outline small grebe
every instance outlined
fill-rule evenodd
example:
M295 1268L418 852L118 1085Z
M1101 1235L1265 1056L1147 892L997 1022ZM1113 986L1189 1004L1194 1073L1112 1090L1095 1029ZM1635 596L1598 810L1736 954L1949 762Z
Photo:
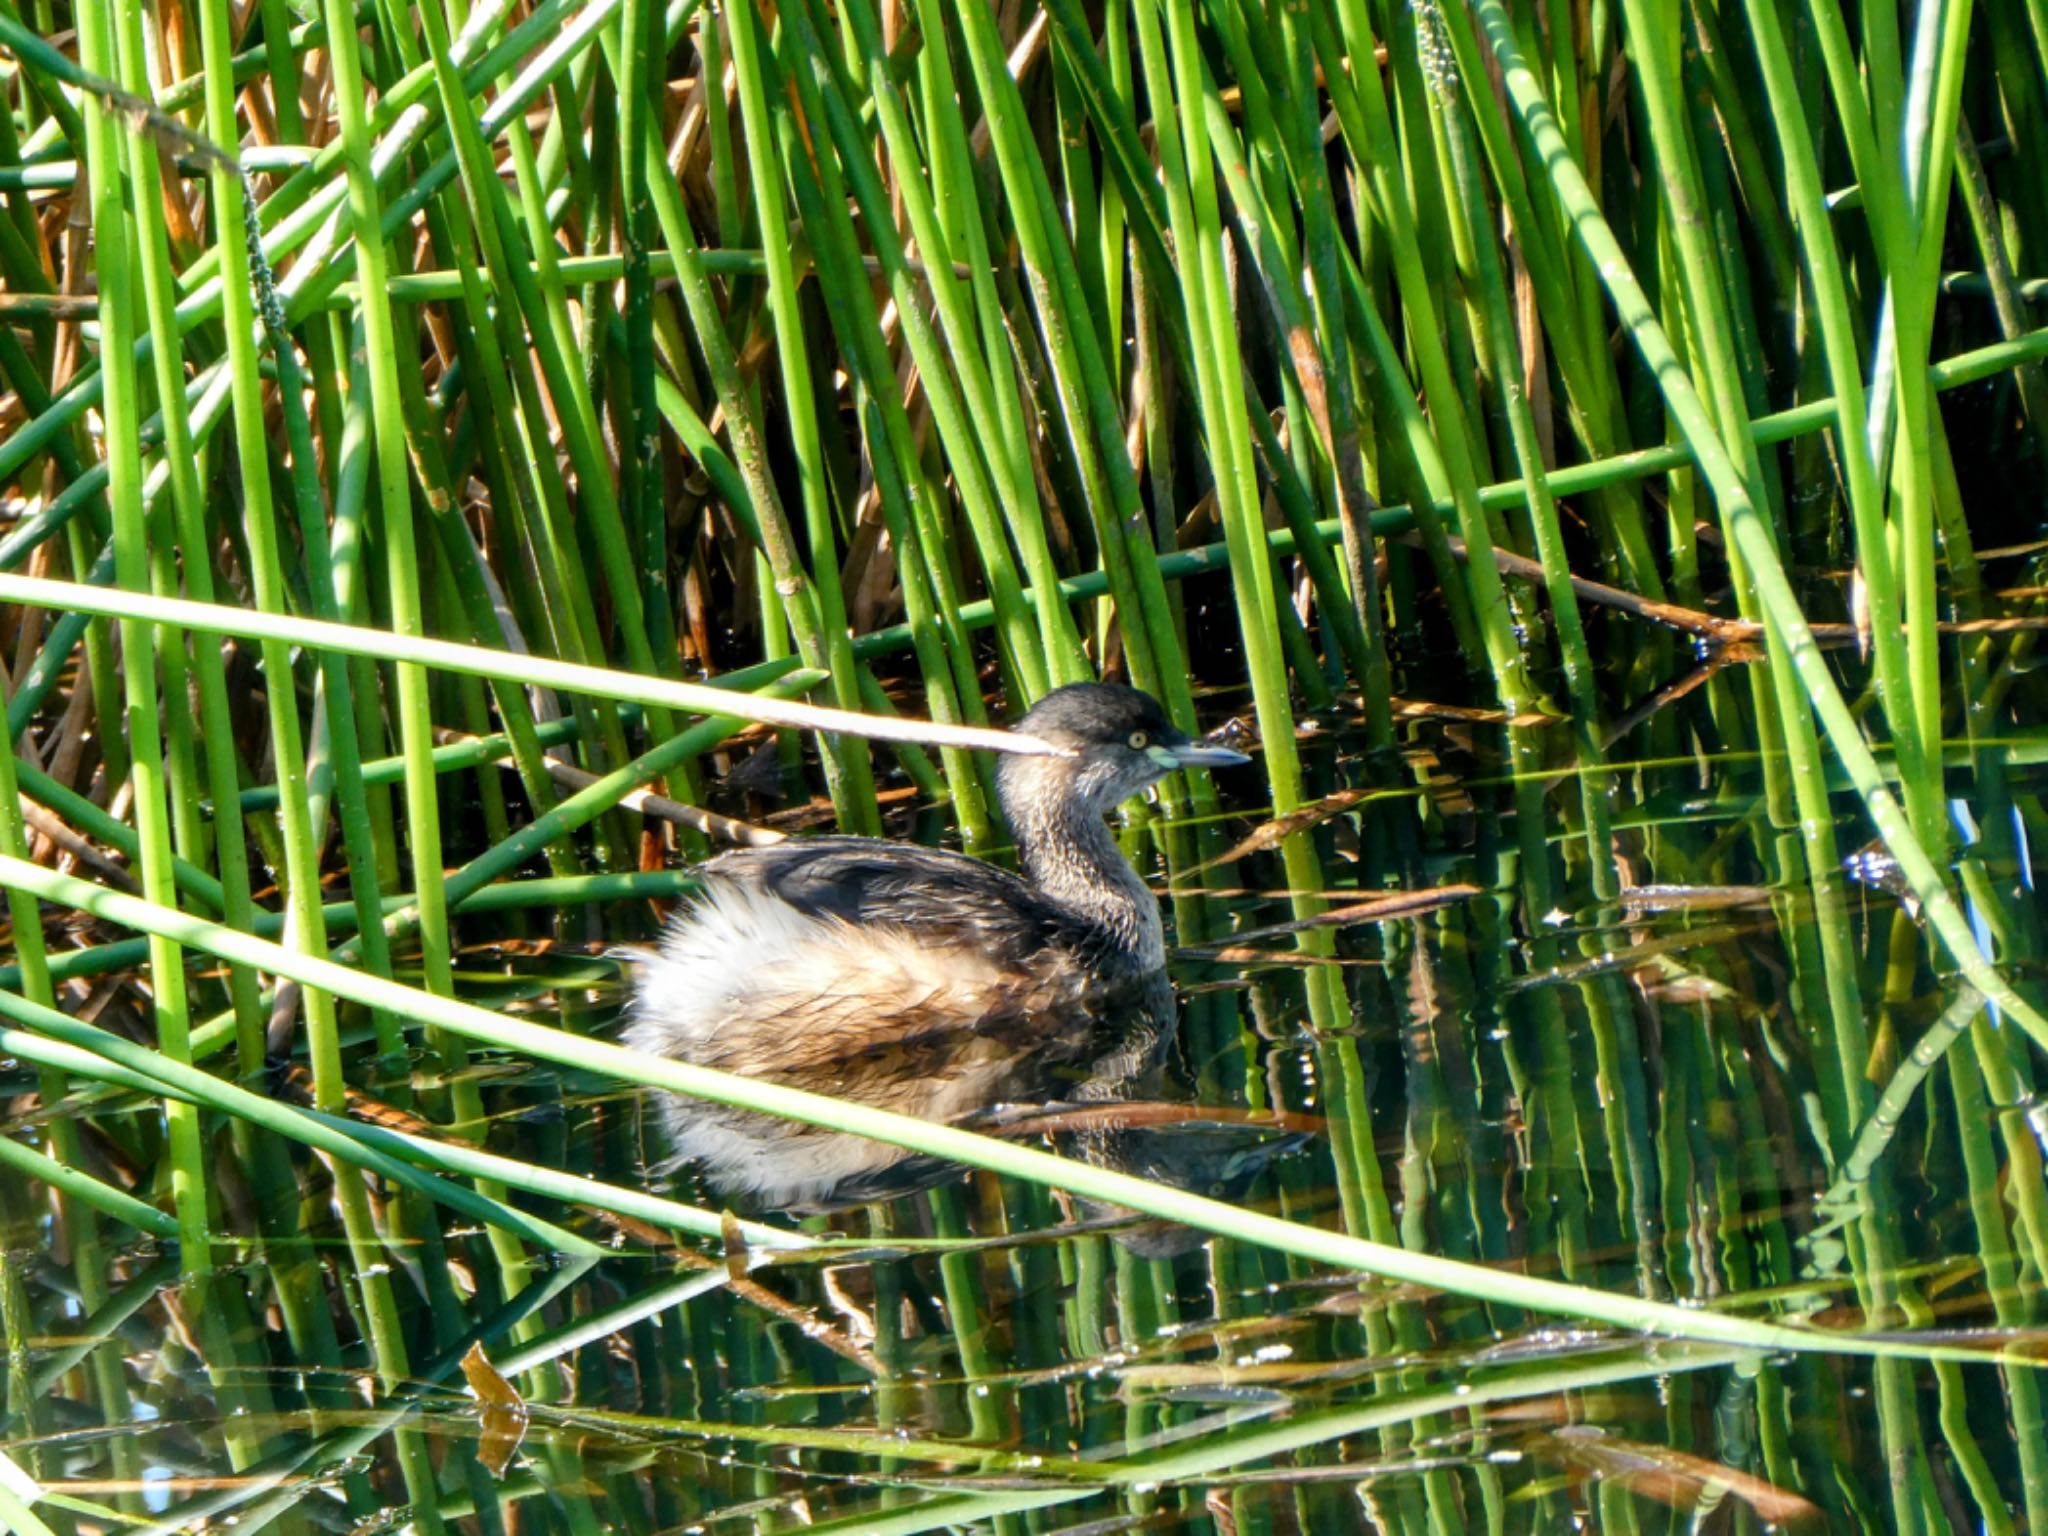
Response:
M1189 740L1149 695L1123 686L1077 683L1047 694L1016 728L1069 751L1064 756L1002 756L996 769L998 799L1013 831L1026 879L961 854L865 838L827 837L730 852L703 866L703 894L673 921L655 953L639 970L625 1043L637 1049L945 1123L1000 1102L1045 1098L1054 1079L1076 1086L1068 1097L1115 1097L1156 1063L1171 1012L1159 907L1119 851L1103 818L1119 804L1180 767L1243 764L1244 754ZM890 1145L667 1094L660 1102L677 1163L696 1162L717 1191L780 1207L814 1206L863 1187L912 1155Z

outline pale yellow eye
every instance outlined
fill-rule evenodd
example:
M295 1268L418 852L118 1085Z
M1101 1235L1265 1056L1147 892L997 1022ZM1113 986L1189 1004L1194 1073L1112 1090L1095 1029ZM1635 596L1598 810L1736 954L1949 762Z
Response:
M1149 734L1141 729L1131 733L1127 740L1129 747L1135 750L1142 750L1147 747L1150 741Z

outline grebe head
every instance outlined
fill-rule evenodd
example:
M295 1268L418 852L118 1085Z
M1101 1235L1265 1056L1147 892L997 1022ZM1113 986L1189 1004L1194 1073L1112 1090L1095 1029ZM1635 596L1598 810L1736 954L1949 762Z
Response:
M1005 755L997 766L1005 807L1014 817L1030 803L1053 795L1063 802L1061 809L1099 817L1177 769L1196 766L1219 767L1250 762L1243 753L1195 741L1172 724L1160 702L1136 689L1112 684L1077 683L1049 692L1013 728L1068 750L1070 755L1051 759Z

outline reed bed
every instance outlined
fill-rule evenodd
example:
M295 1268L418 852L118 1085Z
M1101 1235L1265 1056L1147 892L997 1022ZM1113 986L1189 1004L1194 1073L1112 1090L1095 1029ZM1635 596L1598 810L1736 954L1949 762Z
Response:
M2048 1032L2029 835L2048 835L2041 805L2048 325L2048 15L2035 0L1540 3L1190 0L488 0L0 2L0 874L9 920L0 970L0 1228L42 1261L1 1274L0 1524L24 1531L316 1528L402 1516L416 1528L658 1531L710 1518L855 1530L1058 1530L1063 1519L1354 1530L1353 1484L1384 1529L1670 1528L1686 1477L1751 1521L1904 1530L2048 1524L2048 1459L2037 1377L2048 1223L2035 1085ZM1261 747L1256 779L1171 781L1126 830L1169 894L1197 1098L1318 1124L1318 1164L1262 1174L1260 1209L1040 1150L616 1050L614 942L644 938L715 846L784 828L937 836L1003 858L988 750L1030 750L998 729L1051 687L1095 676L1132 681L1193 731L1235 714ZM748 1105L957 1159L987 1177L837 1225L742 1222L654 1179L624 1082ZM1512 1486L1486 1457L1516 1413L1654 1382L1663 1492L1564 1433L1514 1441L1549 1473ZM150 1412L216 1426L210 1474L153 1494L179 1450L116 1434L79 1479L65 1430L138 1423L124 1340L198 1362ZM1214 1233L1203 1260L1147 1257L1088 1228L1039 1239L1087 1200ZM1596 1359L1565 1343L1525 1369L1486 1349L1558 1316L1603 1325ZM1252 1396L1231 1324L1313 1341ZM451 1431L470 1392L533 1435L515 1472L502 1421ZM855 1267L871 1337L821 1320ZM1674 1458L1712 1423L1715 1473Z

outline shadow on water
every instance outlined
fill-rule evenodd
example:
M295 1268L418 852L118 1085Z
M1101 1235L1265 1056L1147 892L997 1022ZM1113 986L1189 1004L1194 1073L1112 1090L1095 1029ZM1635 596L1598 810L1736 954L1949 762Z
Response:
M53 1233L42 1195L0 1185L8 1359L0 1453L47 1491L36 1511L51 1530L339 1531L1391 1531L2048 1529L2048 1441L2030 1368L1762 1354L1630 1336L1326 1268L913 1158L864 1174L788 1225L838 1242L770 1252L732 1232L726 1251L560 1204L544 1214L609 1243L604 1258L555 1267L402 1195L376 1211L380 1248L348 1244L329 1167L302 1154L284 1175L215 1126L220 1206L236 1232L264 1232L202 1284L112 1220ZM969 1123L1262 1210L1464 1260L1685 1304L1940 1342L1995 1336L2048 1358L2048 1205L2031 1063L1994 1017L1952 1004L1879 860L1813 882L1752 764L1736 758L1607 765L1624 895L1595 901L1563 728L1528 731L1540 770L1513 781L1484 728L1425 716L1398 757L1367 764L1341 721L1306 738L1319 812L1266 830L1249 814L1146 819L1126 845L1168 899L1180 944L1154 1050L1117 1082L1010 1078ZM665 1155L643 1106L596 1076L479 1056L489 1148L533 1163L637 1185ZM467 980L474 996L609 1034L620 999L614 967L574 953L498 946L479 928ZM2040 829L2038 766L2015 748L1965 858L1987 922L1991 893L2026 889L2026 836ZM83 1095L64 1105L105 1177L150 1169L154 1106ZM1314 839L1335 905L1366 911L1305 948L1272 851L1283 833ZM2006 954L2039 956L2031 901L2004 902ZM387 1327L406 1342L411 1375L388 1372L372 1343ZM1850 1040L1837 1007L1844 955L1863 1002ZM1936 1061L1909 1054L1946 1020L1956 1043ZM1365 906L1399 891L1442 891L1440 902ZM422 1056L408 1095L445 1093ZM1890 1109L1858 1119L1846 1083ZM1844 798L1838 836L1862 839Z

